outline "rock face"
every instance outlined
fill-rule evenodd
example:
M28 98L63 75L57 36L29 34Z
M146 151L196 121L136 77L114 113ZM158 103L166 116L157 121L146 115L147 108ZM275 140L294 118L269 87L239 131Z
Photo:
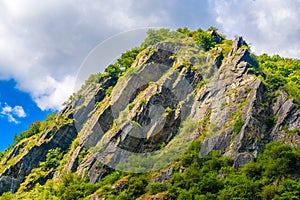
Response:
M67 124L69 125L61 126L58 130L52 129L45 133L40 140L42 140L42 142L37 141L36 145L35 145L28 150L23 152L20 158L16 156L12 157L18 160L13 165L9 165L0 175L0 194L6 191L16 192L21 183L23 182L26 176L30 173L33 168L38 167L39 163L45 161L48 150L56 148L67 149L76 135L78 134L73 124ZM45 141L45 139L49 139L49 141ZM12 159L11 157L7 159Z
M240 47L247 44L239 37L233 43L233 47L227 58L227 62L224 62L212 80L199 96L200 98L195 108L193 109L195 118L199 119L203 118L203 114L211 110L210 120L210 124L214 124L217 128L205 139L200 152L200 156L204 156L212 150L221 150L225 155L229 155L234 158L234 167L241 167L245 164L251 161L262 151L265 144L275 140L279 140L291 143L299 143L298 139L299 135L295 134L292 136L288 133L294 130L299 131L299 104L292 99L287 99L286 95L281 93L272 104L271 97L267 88L260 79L248 74L248 68L254 62L250 56L248 50ZM284 132L283 126L288 127ZM226 105L222 110L222 104Z
M209 52L203 52L200 47L190 42L180 43L170 42L160 43L144 50L129 70L121 79L109 77L87 87L76 97L74 102L61 111L59 115L72 119L72 123L47 128L41 137L22 142L15 147L2 162L0 166L0 194L7 191L15 192L30 173L32 169L38 167L41 162L45 161L47 152L51 149L60 148L67 151L66 157L67 161L62 169L88 176L91 182L95 183L117 166L120 161L128 159L133 155L138 154L148 155L154 152L159 152L174 146L178 147L187 146L179 136L184 132L192 132L183 138L195 139L200 137L203 141L199 156L206 156L211 150L219 150L225 155L229 155L233 158L235 167L241 167L254 159L263 149L265 144L274 140L278 140L295 145L299 145L300 114L299 103L290 98L283 91L275 98L263 83L253 72L251 68L257 65L247 49L247 44L240 36L233 41L232 49L225 55L220 47L216 47L213 54ZM153 181L168 180L174 168L168 168ZM215 42L220 43L223 39L212 31ZM110 87L115 87L109 95L107 91ZM70 146L74 139L79 144ZM83 155L84 149L89 149L88 153ZM58 170L55 176L60 176Z

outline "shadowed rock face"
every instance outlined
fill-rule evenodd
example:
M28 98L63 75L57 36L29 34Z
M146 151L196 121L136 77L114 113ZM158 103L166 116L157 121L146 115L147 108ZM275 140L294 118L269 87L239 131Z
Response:
M283 126L287 127L290 131L295 130L299 130L299 104L292 99L287 99L287 96L283 93L276 97L271 97L267 88L260 79L248 74L249 63L253 62L251 57L246 49L241 49L241 44L246 45L239 37L233 43L233 47L225 63L224 62L210 83L208 83L207 88L200 94L200 98L197 106L194 110L194 117L201 119L201 115L211 108L210 122L215 124L219 127L220 131L216 131L212 136L206 138L203 144L200 152L200 156L204 156L212 150L220 150L225 154L234 158L234 167L241 167L245 164L251 161L262 151L265 144L274 140L285 140L285 142L299 144L298 135L291 136L287 130L283 132ZM226 105L224 109L219 109L222 102ZM277 118L273 121L275 115ZM240 120L241 123L236 123Z
M21 157L16 161L14 165L9 165L0 175L0 194L6 191L16 192L20 185L24 180L26 176L30 173L32 169L38 167L39 163L45 161L46 155L50 149L59 148L64 150L68 148L72 141L76 136L77 132L73 124L67 125L61 127L57 130L54 129L50 130L41 137L48 138L48 142L46 139L38 145L35 145L27 151L23 152Z
M246 48L247 43L239 36L234 42L228 55L223 55L219 48L216 55L205 53L196 45L167 42L156 45L145 50L141 56L133 63L131 72L126 73L121 79L113 78L108 78L99 83L92 84L79 94L72 106L68 105L59 115L74 119L74 122L49 129L27 150L30 140L17 145L7 157L1 165L3 169L0 173L0 194L7 191L15 192L33 168L38 167L41 162L45 161L46 155L49 150L55 148L68 149L74 139L78 139L78 146L69 150L68 160L64 167L65 170L88 175L91 182L95 183L112 170L108 166L130 156L130 152L134 153L151 152L159 150L173 141L178 134L184 120L190 119L197 123L197 127L193 132L192 138L200 137L204 140L198 156L206 156L211 150L219 150L225 155L229 155L233 158L235 167L241 167L254 159L262 151L265 144L274 140L280 140L295 145L299 144L300 115L299 104L282 92L275 98L261 80L256 77L250 67L257 64ZM80 153L84 148L89 148L97 146L97 151L91 151L83 158L79 159ZM115 86L109 97L106 91L110 86ZM157 177L166 181L171 172L166 171L166 177ZM12 164L8 165L13 158L17 160ZM216 36L216 41L222 40ZM202 69L198 66L207 66Z

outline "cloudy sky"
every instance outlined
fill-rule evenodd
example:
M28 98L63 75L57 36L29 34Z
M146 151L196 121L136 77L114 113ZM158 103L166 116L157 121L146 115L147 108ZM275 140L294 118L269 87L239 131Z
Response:
M300 0L294 0L200 0L189 0L185 1L175 0L135 0L100 0L96 1L88 0L83 1L75 0L46 0L42 1L34 0L1 0L0 5L0 85L2 85L0 93L0 137L7 135L12 136L7 132L17 131L27 126L29 122L42 117L47 113L59 109L64 101L74 92L74 86L79 68L90 51L100 43L112 36L121 32L148 27L167 27L173 29L186 26L191 29L201 28L205 29L211 26L217 27L219 31L231 39L237 35L242 35L251 46L253 51L258 54L265 52L272 54L279 54L286 57L300 58L300 12ZM13 124L19 129L6 128Z

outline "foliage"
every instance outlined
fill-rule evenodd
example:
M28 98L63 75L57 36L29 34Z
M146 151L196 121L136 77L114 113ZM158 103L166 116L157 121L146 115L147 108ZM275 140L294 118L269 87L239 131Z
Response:
M222 101L224 102L221 102L220 106L220 110L224 110L227 104L226 101Z
M207 51L215 46L216 43L215 43L213 38L211 34L210 34L206 31L202 31L198 29L193 35L194 39L203 49Z
M170 31L172 30L166 28L162 28L162 29L155 30L153 29L149 29L147 33L147 37L141 45L142 48L146 48L150 46L158 43L163 41L167 39L173 39L182 37L183 35L178 32L174 31Z
M164 182L156 182L148 184L148 187L147 185L146 189L150 194L156 194L167 190L167 184Z
M183 28L180 28L176 30L181 33L182 33L187 36L193 38L195 42L199 44L205 51L207 51L211 49L217 44L212 34L213 33L214 33L219 36L223 41L225 38L224 36L218 33L217 34L217 30L215 27L211 27L204 31L202 29L198 29L194 31L190 31L187 27Z
M14 135L14 144L16 144L20 141L26 138L28 138L41 132L44 131L44 130L47 126L53 122L57 114L53 113L49 115L48 115L46 119L46 121L36 121L31 124L28 128L28 129L16 135Z
M168 106L165 110L167 113L170 113L174 111L174 109L172 109L172 108Z
M160 182L152 180L153 173L137 174L128 174L118 171L114 171L95 184L91 184L87 177L80 176L75 173L68 173L61 175L60 179L55 181L50 178L59 166L64 152L59 148L49 150L44 161L28 175L16 194L8 193L3 194L0 199L62 199L62 200L87 198L94 193L107 199L135 199L145 195L154 195L166 193L176 199L299 199L300 193L300 146L294 147L278 142L273 142L266 145L264 152L259 155L256 160L247 164L242 169L235 169L231 158L222 155L221 151L213 151L205 157L200 157L201 139L194 140L185 153L168 168L173 167L173 172L169 178ZM118 79L125 71L130 72L132 64L140 52L147 47L171 39L179 39L184 35L192 39L206 51L210 50L215 47L221 47L224 55L229 52L232 41L224 40L217 45L210 31L217 31L212 27L205 31L199 29L194 31L184 28L173 31L168 29L148 30L148 36L143 43L140 48L135 48L122 54L118 60L106 68L103 74L99 73L91 76L85 83L83 89L92 84L101 82L109 78ZM277 55L271 56L264 54L255 57L260 64L257 69L268 86L274 91L281 89L286 90L290 96L300 101L300 60L282 58ZM69 122L69 119L54 113L48 116L46 122L39 121L32 123L28 129L15 136L14 144L4 152L0 153L0 160L18 143L26 139L44 132L47 127L62 125ZM189 119L184 121L180 130L184 132L190 132L200 127L207 132L214 132L219 130L217 124L211 123L208 131L210 113L200 123ZM234 127L234 134L239 133L244 123L238 111L231 116L235 120ZM137 161L141 169L148 168L148 163L160 163L156 160L145 162L137 157ZM127 181L125 187L117 190L114 186L123 179ZM84 148L79 153L79 163L87 155L88 150ZM275 116L270 116L267 126L272 126ZM110 95L113 85L106 89L106 95ZM227 102L221 102L220 109L225 109ZM167 106L165 111L169 113L175 110ZM146 99L141 99L139 107L146 103ZM198 84L197 88L203 87L205 80ZM134 103L129 104L129 110L133 109ZM188 62L184 62L185 67L192 64ZM165 147L166 143L161 143L161 148Z
M50 199L65 200L74 200L81 199L91 194L97 189L98 185L89 183L88 180L77 175L72 173L68 173L63 175L59 181L48 180L45 185L36 184L33 190L29 192L23 192L19 191L19 192L13 195L9 193L7 193L0 197L0 199L33 199L46 200Z
M2 152L0 152L0 161L9 153L10 153L13 148L20 143L28 138L44 133L44 132L48 127L53 126L60 122L57 117L57 115L56 113L52 113L47 116L45 121L36 121L30 124L30 125L27 130L26 130L14 135L14 140L13 144L12 144Z
M238 134L241 130L243 125L244 125L244 120L243 122L242 117L240 117L235 121L234 126L234 135Z
M71 101L75 98L72 96L78 96L84 90L91 85L96 83L100 83L104 81L108 78L117 78L123 74L126 71L131 68L132 63L135 61L137 56L144 48L140 47L136 47L130 50L129 50L124 53L122 53L120 58L118 58L116 62L112 64L108 65L103 74L102 73L98 73L90 75L89 77L82 86L80 91L70 97Z
M110 64L105 70L105 74L104 74L105 76L114 77L118 77L122 72L122 71L119 65L115 64Z
M78 163L82 163L81 162L88 153L88 152L87 148L83 147L80 151L78 157Z
M144 48L139 47L138 49L137 47L132 49L128 51L127 51L121 55L121 57L117 59L117 64L121 67L119 68L123 71L125 71L130 68L132 64L135 60L137 56L143 49Z
M40 163L39 167L33 169L30 174L26 177L25 181L20 185L19 191L28 191L32 189L36 184L44 184L48 180L46 179L52 178L54 172L57 168L58 167L63 156L63 150L62 152L60 148L56 148L54 149L50 149L47 154L46 156L46 160L44 162L40 162Z
M163 28L158 30L150 29L147 33L148 35L144 42L142 43L141 47L145 48L152 45L168 40L173 39L181 39L185 37L190 37L206 51L207 51L212 48L216 45L216 41L215 43L214 38L211 33L211 31L213 31L223 39L225 37L217 33L217 29L213 27L211 27L206 31L201 30L203 29L198 29L194 31L189 30L186 26L185 28L180 28L175 31L171 31L170 29Z
M278 142L274 142L267 144L263 153L259 155L255 162L250 162L240 169L234 169L232 166L233 163L230 157L223 156L220 151L213 151L207 156L203 158L198 157L201 146L201 140L196 140L191 145L186 152L180 159L179 165L173 167L173 173L169 181L165 182L154 182L150 181L150 174L126 174L116 171L107 176L96 184L90 184L87 179L71 173L62 176L59 181L48 180L44 185L37 184L30 192L20 191L13 195L9 193L5 193L0 199L13 199L17 198L42 199L81 199L92 194L97 190L97 194L101 196L105 196L109 199L135 199L146 194L153 195L165 192L178 199L233 199L237 198L242 199L298 199L300 192L300 174L299 170L300 164L300 147L294 147ZM113 189L112 185L122 179L122 177L126 177L128 184L120 191ZM53 155L58 155L58 149L53 149L47 157L46 162L50 162L48 166L53 166Z
M59 164L59 163L62 158L63 157L62 152L60 148L56 148L54 149L50 149L47 154L46 157L46 158L45 162L41 162L40 165L44 171L57 168Z
M192 142L188 149L183 155L181 158L181 162L183 166L188 166L193 163L195 162L199 162L199 158L200 159L198 154L200 151L201 146L201 142L200 140L196 140Z
M105 96L110 96L112 91L114 87L112 86L108 87L108 88L105 93L107 95Z
M92 84L99 82L103 79L102 76L102 74L101 73L98 73L90 75L88 79L84 81L86 82L81 86L81 90L76 93L78 94L74 94L68 99L73 100L75 95L76 97L81 91L85 89Z
M25 138L28 138L40 132L42 127L42 123L44 122L41 121L36 121L32 123L27 130L24 131L19 133L18 135L14 135L14 143L18 143L20 141Z
M262 55L256 57L259 63L259 67L261 68L262 72L266 74L265 82L266 80L266 82L273 90L282 89L286 90L290 96L294 98L299 102L300 102L300 60L293 59L289 58L283 58L277 55L271 56L270 56L266 54L262 54Z

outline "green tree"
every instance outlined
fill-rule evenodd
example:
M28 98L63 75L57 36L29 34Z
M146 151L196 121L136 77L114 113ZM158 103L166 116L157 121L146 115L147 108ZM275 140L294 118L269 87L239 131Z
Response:
M28 128L28 129L16 135L14 135L14 143L16 144L20 141L25 138L28 138L34 135L40 133L38 132L42 131L41 129L43 122L41 121L36 121L32 123L31 124Z
M195 31L193 38L194 36L194 39L203 49L207 51L213 47L214 47L216 43L215 43L213 38L212 35L205 31L197 31L196 33Z
M122 71L119 65L115 64L110 64L105 70L105 75L107 76L114 77L118 77L121 73Z
M58 167L59 163L62 158L63 155L61 150L60 148L56 148L54 149L50 149L47 154L46 157L46 159L44 163L43 161L40 165L44 171L50 170L51 169L56 169L54 168Z
M117 64L121 67L119 68L123 71L125 71L130 68L132 64L136 59L137 55L144 49L142 48L134 48L132 49L128 51L127 51L121 55L121 57L117 59Z

